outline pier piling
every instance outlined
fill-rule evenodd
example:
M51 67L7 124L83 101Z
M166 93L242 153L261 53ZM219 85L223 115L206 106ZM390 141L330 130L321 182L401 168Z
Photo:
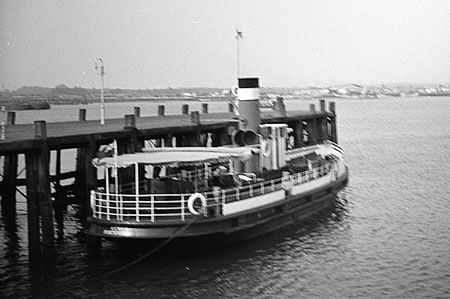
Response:
M139 142L138 139L138 131L136 127L136 119L135 115L125 115L125 122L124 129L128 131L129 133L129 139L126 143L125 148L125 152L128 153L133 153L137 151L144 146L143 142Z
M336 103L334 102L330 102L329 105L329 109L333 116L330 119L330 127L331 135L330 137L333 142L337 143L338 139L337 140L337 136L336 117Z
M208 105L207 103L203 103L202 106L202 113L204 114L208 114Z
M182 104L182 114L184 115L188 115L189 113L189 106L188 104L184 104L183 106Z
M55 256L54 245L54 228L53 207L51 198L50 187L49 158L49 154L47 140L47 130L45 121L34 121L34 137L39 143L39 148L35 150L26 153L27 185L27 198L28 220L29 238L30 246L29 248L30 256L35 257L42 255L45 258L51 258ZM42 233L42 242L40 236L40 226Z
M165 116L165 106L163 105L158 105L158 111L157 115L160 116Z
M86 109L79 109L79 121L86 121Z
M1 192L2 200L1 202L2 214L3 217L14 217L16 214L16 187L18 164L18 154L14 153L5 156L3 176L3 184ZM16 113L12 111L7 111L7 125L15 125L16 117Z
M140 118L141 114L141 112L140 107L134 107L134 115L136 118Z

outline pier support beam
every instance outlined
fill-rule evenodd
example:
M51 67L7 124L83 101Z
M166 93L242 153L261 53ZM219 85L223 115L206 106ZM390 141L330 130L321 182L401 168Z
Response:
M142 142L138 141L138 131L136 127L136 119L135 115L125 115L125 122L124 129L128 131L130 136L130 137L125 146L125 152L128 153L134 153L144 147L143 140Z
M86 109L79 109L79 121L86 121Z
M208 103L203 103L202 106L202 113L204 114L208 114Z
M308 123L307 127L306 129L309 135L308 145L314 144L316 144L318 141L318 134L317 125L318 127L317 119L315 116L314 119L309 120ZM316 115L316 109L314 104L310 104L310 112Z
M38 177L37 166L37 152L26 152L26 158L27 196L27 220L29 251L29 255L31 260L41 257L40 230L40 226L39 205L38 203L39 197L37 188L39 183Z
M34 126L36 139L40 140L40 148L26 153L27 189L28 228L29 238L29 247L30 257L34 258L42 255L45 258L51 258L55 256L54 243L54 230L53 209L50 190L49 153L47 142L47 131L45 121L35 121ZM40 236L40 228L42 232L42 243Z
M327 117L322 117L324 118L319 119L318 124L318 128L319 132L320 140L321 141L327 140L329 138L328 134L327 125ZM326 114L325 101L326 100L321 99L320 102L320 111L321 113Z
M1 192L2 199L1 201L2 217L14 217L16 214L16 187L18 164L18 154L11 154L6 156L5 156L3 176L3 184ZM12 110L7 113L7 125L15 125L16 115Z
M188 104L184 104L182 107L182 114L184 115L188 115L189 113L189 106Z
M331 128L330 129L331 133L330 140L336 143L338 142L337 134L336 119L336 107L335 102L330 102L329 105L329 109L330 111L333 115L330 120L330 124Z
M140 118L141 116L141 112L140 107L134 107L134 115L136 118Z
M63 211L66 211L66 203L65 199L66 193L62 190L61 181L61 151L59 148L56 152L56 161L55 170L54 187L55 191L54 198L54 209L55 217L57 228L57 234L60 239L64 236L64 218Z
M160 116L165 116L165 106L163 105L158 105L158 110L157 115Z
M94 166L92 165L92 161L97 151L97 145L95 141L94 136L91 136L87 142L82 147L78 148L77 157L77 164L76 175L75 188L77 192L76 194L78 202L82 205L81 209L82 213L87 213L90 206L89 202L90 200L90 191L97 186L95 170Z

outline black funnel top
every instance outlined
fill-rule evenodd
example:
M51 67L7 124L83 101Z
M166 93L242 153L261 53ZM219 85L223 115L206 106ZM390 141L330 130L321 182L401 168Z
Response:
M239 78L238 80L239 84L239 88L258 88L259 86L259 78Z

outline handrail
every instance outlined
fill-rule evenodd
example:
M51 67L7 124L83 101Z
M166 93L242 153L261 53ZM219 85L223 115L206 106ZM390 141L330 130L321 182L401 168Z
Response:
M124 221L133 221L137 222L146 221L154 222L158 219L169 219L186 221L194 216L189 212L186 199L192 194L123 194L107 193L103 191L97 191L93 190L91 193L91 207L94 217L102 219ZM303 184L330 174L331 167L331 163L329 163L305 171L287 175L268 181L256 181L250 184L233 188L221 189L220 194L216 191L211 191L202 193L205 197L207 201L207 209L217 209L230 202L242 200L288 188L288 186Z

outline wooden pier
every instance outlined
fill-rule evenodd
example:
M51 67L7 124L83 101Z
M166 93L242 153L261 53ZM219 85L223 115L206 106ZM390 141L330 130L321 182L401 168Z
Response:
M192 146L218 146L231 144L231 134L238 126L240 119L234 112L231 104L227 113L208 113L208 103L203 103L201 113L197 111L190 112L187 103L181 107L180 115L165 115L165 106L159 105L155 117L141 117L140 108L135 106L134 114L125 115L123 119L108 119L103 126L96 120L86 120L86 109L79 109L79 121L48 123L44 121L36 121L32 124L15 125L15 112L8 112L4 140L0 140L0 157L5 158L0 189L2 218L13 220L16 216L16 196L19 186L26 186L25 196L27 201L28 233L30 259L39 258L50 258L54 256L55 224L61 236L64 225L62 210L67 200L68 188L60 183L64 180L74 179L74 183L69 187L76 201L83 209L89 209L89 191L97 186L96 173L91 161L96 155L101 145L110 144L113 140L117 141L119 153L131 153L141 149L146 141L150 140L157 146L171 147ZM292 130L292 147L297 148L305 145L305 131L308 136L307 144L314 144L327 139L337 143L335 103L331 101L327 112L325 100L320 100L319 110L311 103L309 111L286 111L282 100L278 100L272 110L262 110L261 117L263 123L286 123ZM61 173L61 150L77 149L75 170L65 173ZM26 178L19 178L18 155L25 155ZM50 161L51 152L56 152L56 161ZM50 174L50 163L54 163L55 174Z

